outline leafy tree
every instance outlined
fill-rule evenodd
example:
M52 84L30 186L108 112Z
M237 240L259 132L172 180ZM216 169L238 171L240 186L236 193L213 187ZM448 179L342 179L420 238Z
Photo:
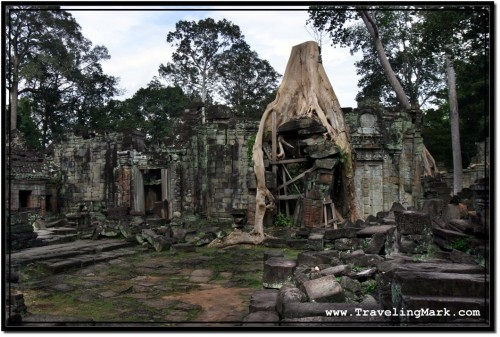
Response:
M356 63L357 73L361 78L358 85L361 89L357 96L358 100L364 97L374 97L389 105L400 104L406 108L410 108L412 104L422 106L432 97L432 93L442 87L438 69L439 65L434 58L426 56L426 50L422 48L423 39L420 33L420 19L417 10L410 10L406 7L393 6L389 8L381 6L366 7L341 5L339 6L311 6L309 13L310 17L308 22L318 29L323 29L330 33L332 44L350 48L351 54L362 50L362 59Z
M259 118L265 109L268 103L274 99L278 79L280 75L277 73L267 60L263 60L259 58L257 53L251 50L249 45L245 41L232 45L230 49L224 53L219 69L219 76L224 79L219 88L222 97L233 109L235 115Z
M310 10L310 20L316 27L323 28L330 32L333 43L350 47L352 52L363 50L363 60L357 63L358 73L363 75L360 84L363 88L359 96L370 96L381 97L387 102L394 102L393 95L387 95L389 89L395 90L397 101L403 106L409 109L410 103L421 105L429 100L438 101L450 107L452 116L449 120L452 132L453 153L456 157L460 157L460 139L458 135L458 111L453 81L457 54L462 56L478 54L478 46L484 47L487 43L485 31L488 27L487 18L488 12L479 7L435 7L430 10L426 7L348 6L312 6ZM454 167L456 185L455 192L461 189L462 160L455 158ZM445 86L449 87L451 95L443 102L442 90ZM444 69L449 69L445 77ZM446 68L442 65L447 59ZM445 78L449 80L446 85Z
M462 169L463 165L460 132L459 110L456 77L456 71L457 63L466 63L469 58L477 58L478 54L486 59L489 52L489 10L484 7L456 7L451 9L447 8L441 8L422 12L423 22L423 33L426 38L427 48L436 55L445 59L448 87L448 102L450 110L450 121L453 159L454 175L453 191L456 195L463 187ZM466 82L469 81L465 76L461 81Z
M7 51L8 87L10 95L11 129L16 128L18 99L25 96L31 100L33 118L41 130L43 145L47 144L52 138L61 136L68 128L88 128L97 125L98 116L105 104L116 92L117 78L103 74L100 61L109 58L107 50L104 46L92 47L92 43L81 34L80 27L71 15L57 6L9 6L7 12L8 47Z
M152 142L158 143L174 132L173 127L175 120L180 117L184 108L189 102L188 98L179 87L166 87L162 85L158 79L153 79L146 88L141 88L130 98L122 102L113 101L108 108L113 114L114 122L117 129L130 128L136 128L145 133L147 138Z
M42 150L42 142L41 144L42 135L35 122L31 117L31 112L32 108L31 103L27 98L21 98L19 101L17 119L18 130L22 132L25 136L26 143L29 148L38 150Z
M212 17L197 22L183 21L177 22L175 31L168 33L167 42L177 49L172 56L172 62L160 65L159 70L160 76L168 80L170 84L181 86L187 95L199 95L203 103L207 104L210 99L222 99L240 114L248 107L251 113L260 108L268 98L268 93L276 88L278 74L273 70L269 63L258 58L257 54L251 51L248 45L244 42L244 38L238 26L224 19L217 22ZM205 118L203 108L202 117L203 123ZM239 64L238 61L249 62ZM261 67L256 70L252 67Z

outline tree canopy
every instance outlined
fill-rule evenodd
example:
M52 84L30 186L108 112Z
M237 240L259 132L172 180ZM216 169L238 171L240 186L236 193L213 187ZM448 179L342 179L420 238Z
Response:
M456 71L458 104L460 108L460 130L464 166L468 166L469 151L475 152L475 142L485 139L488 115L487 108L489 44L489 11L487 7L481 6L406 6L383 5L373 6L344 5L330 6L310 6L308 22L318 29L322 29L329 32L333 46L349 47L352 53L361 51L362 59L355 63L357 71L361 78L357 86L361 87L356 99L375 98L385 105L393 105L397 103L395 92L384 73L371 35L362 17L362 11L370 14L369 19L376 28L373 33L380 39L391 67L404 90L405 95L410 102L424 109L424 141L429 144L429 151L448 166L451 162L450 146L441 142L450 133L445 131L438 137L431 140L430 136L445 123L450 127L450 119L442 114L443 109L449 109L445 68L443 55L448 52L453 58ZM480 109L480 115L475 109L475 116L470 115L470 104ZM468 125L478 126L473 131ZM472 123L467 125L466 120Z
M266 60L261 60L258 56L246 43L239 27L225 19L216 22L212 17L197 21L181 21L177 22L175 31L168 33L166 41L176 49L172 56L172 61L165 64L161 64L159 68L160 76L165 79L171 84L180 86L188 95L197 94L203 103L220 100L234 109L236 114L251 114L265 107L277 85L279 75Z
M68 129L94 128L100 124L100 114L106 103L118 92L117 85L118 79L103 73L101 62L109 58L108 50L103 46L92 46L91 42L82 35L80 27L71 14L55 6L7 6L6 26L8 47L5 52L7 61L7 86L10 96L10 129L17 129L18 101L21 96L31 101L30 110L31 117L41 130L43 145L60 136Z

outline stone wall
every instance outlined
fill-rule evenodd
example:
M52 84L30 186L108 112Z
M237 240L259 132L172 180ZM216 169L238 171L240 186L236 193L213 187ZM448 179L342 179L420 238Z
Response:
M253 168L248 161L247 154L249 139L257 133L257 122L236 123L228 120L220 120L212 121L208 118L208 123L199 125L182 159L183 179L183 196L182 200L184 207L183 211L195 212L207 218L230 219L245 212L248 208L249 196L247 181L251 179ZM181 178L179 172L176 178Z
M362 106L356 109L344 109L346 121L350 129L351 141L356 153L356 164L355 179L357 204L361 215L365 218L380 211L388 210L394 202L398 202L407 207L410 206L419 207L422 201L421 175L423 171L421 165L421 154L423 142L420 132L421 111L415 110L407 111L402 110L382 108L373 104L372 106Z
M80 208L86 208L90 210L98 210L114 206L120 206L129 207L133 200L130 192L131 172L130 166L126 162L130 154L143 149L143 134L131 132L111 133L86 137L68 134L66 140L53 145L49 159L54 167L59 171L60 187L59 192L60 208L62 212L71 212L76 211ZM120 165L118 160L120 151L122 156Z
M246 216L251 224L255 205L255 179L252 166L248 159L248 147L257 131L259 122L238 121L218 112L217 114L207 114L207 124L201 124L197 121L185 122L180 131L182 140L174 145L164 145L148 148L144 147L144 136L138 132L116 133L86 137L70 135L65 142L53 146L51 158L52 162L60 172L61 188L59 192L63 212L71 212L83 207L95 210L121 207L133 214L146 214L163 202L164 217L171 218L176 214L184 216L197 215L208 218L227 220ZM402 111L394 109L383 109L377 106L362 106L356 109L344 109L345 118L350 129L351 141L356 152L356 171L355 180L358 206L361 214L365 217L390 208L395 201L405 206L419 207L422 200L421 173L421 152L423 144L419 131L421 118L420 111Z

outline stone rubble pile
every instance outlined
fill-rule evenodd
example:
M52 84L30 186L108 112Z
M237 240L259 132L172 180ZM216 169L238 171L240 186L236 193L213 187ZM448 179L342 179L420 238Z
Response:
M264 289L253 294L244 325L312 326L317 324L336 325L340 324L355 325L366 321L379 326L420 323L468 323L485 324L489 319L489 280L488 265L483 262L488 259L487 239L478 216L467 205L468 201L463 198L458 202L446 204L440 200L426 200L423 210L407 209L396 202L388 212L382 212L354 224L346 220L336 228L317 228L297 230L297 236L306 238L306 250L300 253L296 260L287 258L281 254L265 255L262 284ZM276 239L270 243L285 247L290 247L290 240ZM464 309L476 314L472 317L459 316L459 312ZM418 314L422 308L428 316ZM441 312L450 313L451 318L445 314L438 316Z

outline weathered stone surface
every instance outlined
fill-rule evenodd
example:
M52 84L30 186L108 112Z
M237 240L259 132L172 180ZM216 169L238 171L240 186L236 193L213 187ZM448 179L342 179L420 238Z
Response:
M428 251L430 242L428 241L433 237L426 235L401 235L399 243L399 249L401 253L412 255L424 254Z
M439 216L442 214L445 205L443 200L439 199L426 199L423 204L421 212L429 214L431 218L435 216Z
M345 276L342 276L340 282L342 289L347 290L357 295L361 294L363 290L361 284L358 280Z
M452 204L448 204L445 209L443 213L443 218L448 221L455 219L459 219L461 218L460 209L459 205Z
M303 250L308 249L308 240L306 239L290 239L286 241L288 246L291 248L295 249L299 249Z
M284 253L283 252L275 251L265 251L263 255L263 262L267 261L269 258L276 257L284 257Z
M480 226L474 226L469 220L463 219L453 219L449 221L449 225L451 230L455 230L459 232L461 232L465 234L473 235L475 231L475 227L476 228Z
M274 325L278 325L280 320L279 316L277 312L269 311L258 311L256 312L252 312L248 315L243 318L243 326L253 326L260 327L270 325L268 324Z
M267 259L264 263L263 280L263 287L268 288L280 289L284 284L291 283L293 279L294 271L296 266L296 262L297 261L280 257L275 257Z
M336 277L332 275L328 275L317 279L304 282L303 284L306 294L311 301L322 302L340 302L344 300L344 296L342 288L336 279Z
M377 226L369 226L357 232L357 236L360 237L370 237L375 234L383 234L388 235L390 232L395 230L396 226L392 225L379 225Z
M398 266L398 271L417 271L433 273L447 273L470 274L485 274L485 268L479 265L475 264L444 263L425 262L417 263L407 262Z
M339 239L334 240L334 246L335 250L342 251L344 251L349 250L347 251L357 250L361 248L363 243L362 239L358 238L343 238Z
M195 269L190 275L189 281L191 282L200 283L206 283L210 281L214 275L214 271L209 269Z
M383 250L384 250L386 238L386 234L382 233L375 233L371 238L367 248L364 249L365 253L370 254L382 254Z
M176 243L178 244L173 244L171 247L174 251L179 252L195 252L196 250L196 246L192 244L188 243Z
M267 289L263 290L259 290L254 292L251 297L250 302L249 309L250 313L254 312L263 311L276 311L277 309L278 294L278 290L274 289Z
M354 279L362 281L364 281L369 278L373 277L377 271L377 268L373 267L372 267L353 274L350 274L349 276Z
M433 296L466 297L478 297L483 299L488 297L488 279L486 275L472 274L445 273L413 271L396 271L394 276L393 293L398 292L403 295Z
M466 264L473 264L477 263L475 257L469 254L454 249L450 252L449 257L449 259L455 263Z
M406 235L418 234L419 235L429 235L431 227L431 219L429 215L421 212L407 211L401 212L396 212L396 221L399 234Z
M315 160L315 164L318 168L330 170L337 165L338 161L339 161L338 158L332 159L334 158L330 158L326 159L319 159Z
M334 240L342 238L355 238L358 231L358 229L357 228L349 227L345 227L347 228L330 229L330 228L325 231L324 238L326 240Z
M399 212L406 211L406 208L404 206L397 202L394 202L391 207L390 210L392 212Z
M355 266L368 266L368 258L364 252L365 251L359 250L357 250L353 252L345 255L343 259L344 259L345 263L351 264Z
M297 119L291 120L282 124L277 128L277 132L281 132L296 131L296 130L308 128L313 127L320 126L321 124L319 121L311 118L300 118L302 119Z
M329 142L324 143L326 144L311 146L307 147L304 151L308 153L311 158L315 159L319 159L329 157L335 155L340 152L339 151L338 149L333 143Z
M462 239L462 240L471 238L470 237L470 236L460 232L435 227L435 228L432 229L433 234L449 241L450 243L456 240L458 240Z
M173 228L172 229L172 238L178 242L182 242L184 241L187 234L187 230L183 228L175 227Z
M338 266L331 267L321 270L320 270L319 274L323 276L331 275L338 276L348 275L350 273L351 269L349 265L336 265Z
M283 315L284 308L290 303L298 303L302 302L306 300L306 295L298 288L290 286L284 286L279 290L276 307L278 314Z
M308 239L308 244L311 250L318 251L320 251L324 249L324 235L320 233L311 233Z
M306 265L314 267L320 264L326 263L326 264L330 263L331 259L331 257L327 255L321 254L316 253L311 251L305 251L298 254L297 263L299 265Z

